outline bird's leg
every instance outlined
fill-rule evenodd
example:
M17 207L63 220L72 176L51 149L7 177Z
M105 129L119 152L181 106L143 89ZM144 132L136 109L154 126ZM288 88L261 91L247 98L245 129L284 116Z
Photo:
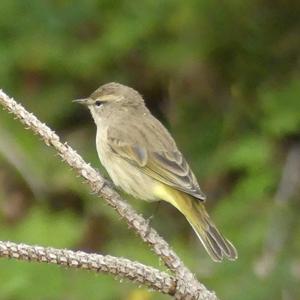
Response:
M103 182L101 188L101 189L105 186L107 186L112 189L116 189L116 187L109 177L104 175L103 178ZM99 170L97 169L96 169L97 171ZM98 192L97 190L96 192Z
M114 184L108 177L104 176L103 180L104 178L104 185L105 185L112 189L115 189L116 187Z
M155 207L153 213L149 216L151 217L146 218L147 228L148 226L148 232L146 232L146 236L150 233L149 231L151 227L151 225L150 227L151 221L157 213L159 209L161 201L157 201L155 205Z

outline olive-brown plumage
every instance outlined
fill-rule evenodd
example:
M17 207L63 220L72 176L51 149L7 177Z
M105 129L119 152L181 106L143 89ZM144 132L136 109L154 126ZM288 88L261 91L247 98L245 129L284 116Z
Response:
M220 261L224 258L232 260L237 259L237 253L233 245L221 235L207 213L204 206L205 196L201 190L196 178L167 129L154 117L146 107L142 96L132 88L116 83L108 83L98 89L88 98L76 101L88 105L97 127L96 145L98 154L101 162L106 169L115 184L120 187L126 192L140 199L150 201L164 200L170 203L183 213L197 234L206 250L214 261Z

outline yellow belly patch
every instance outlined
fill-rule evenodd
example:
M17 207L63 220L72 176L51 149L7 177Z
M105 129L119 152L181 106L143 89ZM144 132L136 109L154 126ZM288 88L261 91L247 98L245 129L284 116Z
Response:
M179 195L179 192L170 187L166 186L165 184L159 183L155 185L154 189L154 193L156 197L167 202L168 202L180 210L179 208L176 200Z

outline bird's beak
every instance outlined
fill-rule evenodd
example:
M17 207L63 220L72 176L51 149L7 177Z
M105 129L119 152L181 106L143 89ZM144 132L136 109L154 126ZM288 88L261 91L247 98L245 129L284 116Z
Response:
M72 102L81 104L87 106L91 105L93 102L93 100L89 98L85 98L81 99L77 99L72 101Z

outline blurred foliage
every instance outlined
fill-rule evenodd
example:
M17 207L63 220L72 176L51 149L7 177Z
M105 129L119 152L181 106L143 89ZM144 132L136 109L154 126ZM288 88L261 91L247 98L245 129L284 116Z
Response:
M235 263L216 264L210 261L184 218L174 208L162 203L157 211L155 205L132 200L133 205L148 217L154 214L153 225L170 243L191 269L222 299L300 299L300 264L299 221L299 192L282 204L274 202L288 150L300 140L300 2L293 0L231 0L227 1L189 0L140 1L108 0L69 1L1 0L0 5L0 87L17 99L53 128L94 166L101 168L95 150L95 129L88 112L71 103L71 99L87 96L101 84L111 81L121 82L134 87L144 95L149 107L169 128L192 166L209 198L208 203L209 209L219 227L235 244L239 251L239 260ZM64 164L59 162L55 154L5 112L0 111L0 238L20 242L87 250L124 256L162 267L153 254L123 223L110 208L91 195L89 191ZM41 265L0 260L0 299L119 299L132 300L169 298L138 288L130 283L120 283L111 277ZM275 255L269 247L269 240L277 243L277 236L286 236ZM263 257L273 258L272 267L267 271ZM289 225L276 225L276 219L287 220ZM278 211L287 217L278 217Z

